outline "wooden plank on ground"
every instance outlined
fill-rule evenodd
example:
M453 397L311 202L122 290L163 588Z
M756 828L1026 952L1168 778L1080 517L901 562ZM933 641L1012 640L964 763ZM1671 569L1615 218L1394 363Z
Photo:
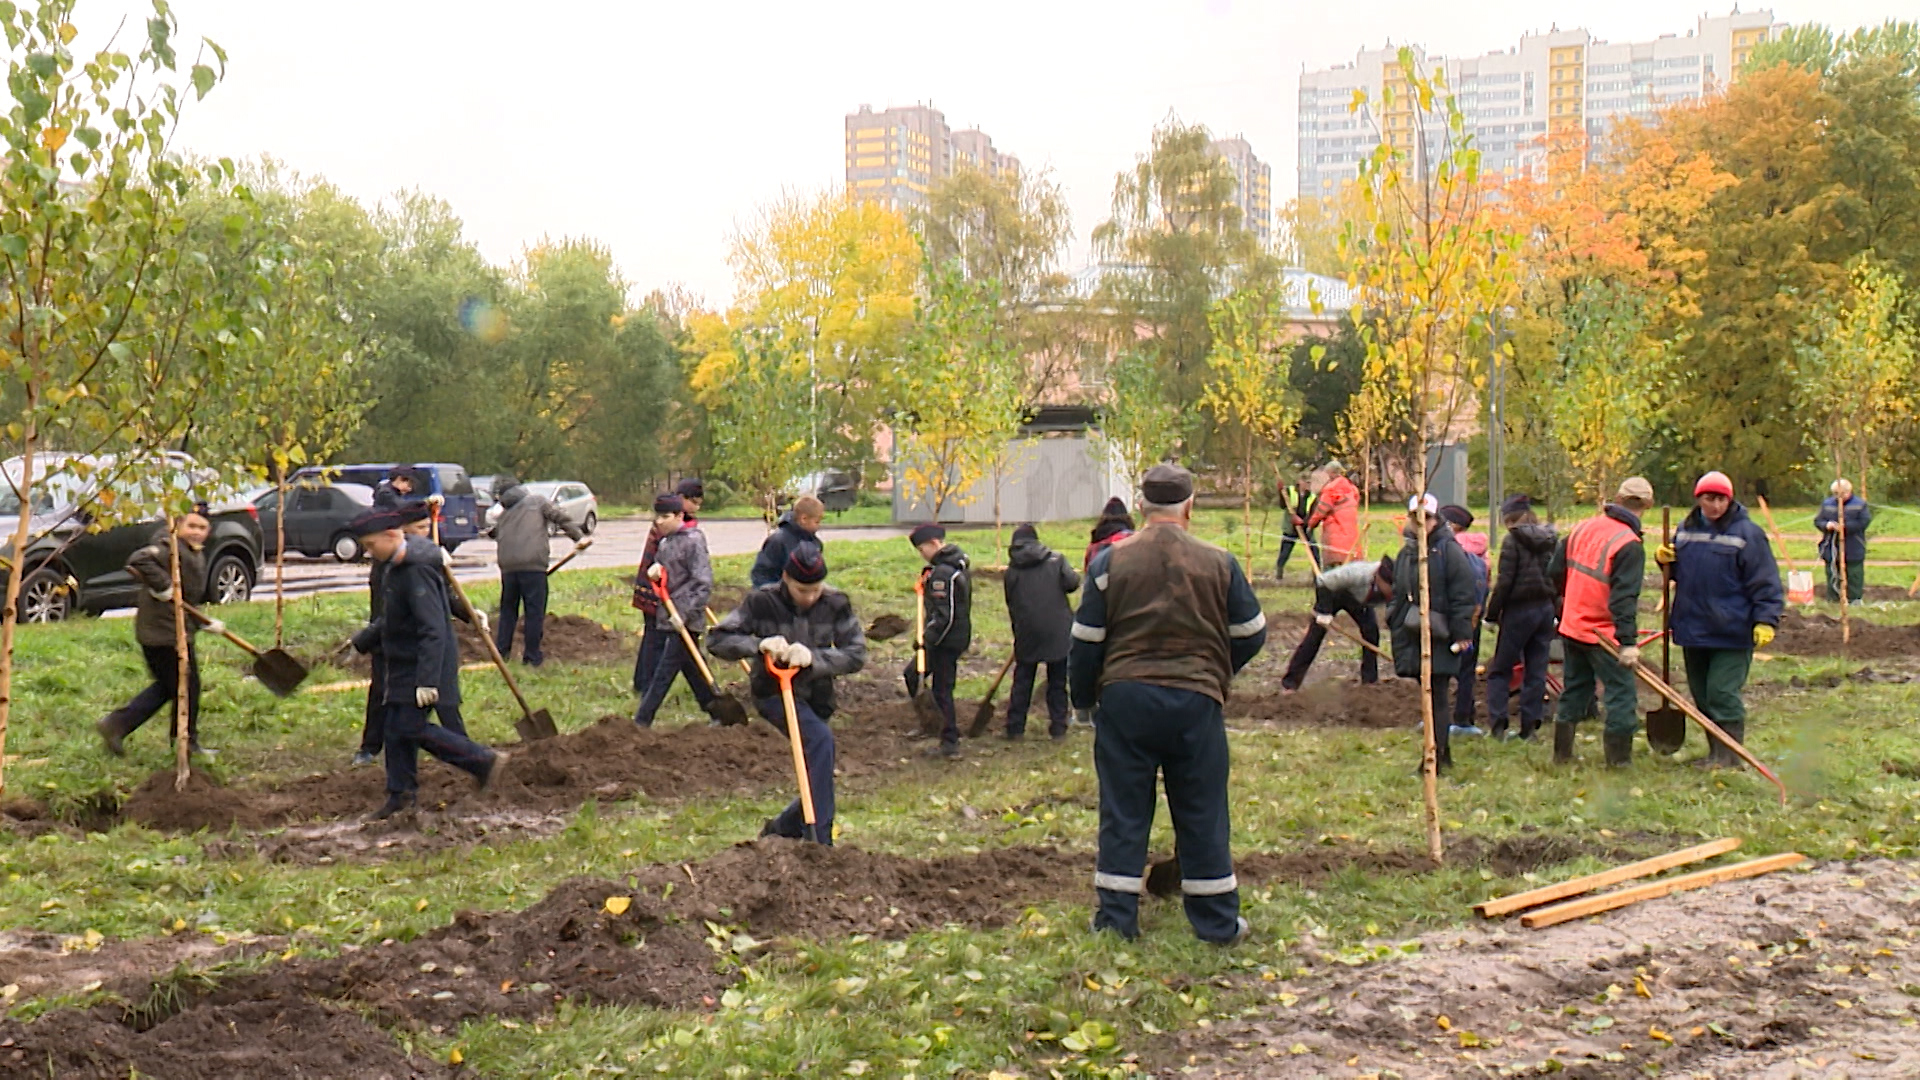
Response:
M317 685L307 689L307 693L334 693L365 689L371 685L371 679L356 679ZM468 672L491 669L492 665L486 662L476 662L461 665L458 670L462 672Z
M1676 892L1701 888L1725 882L1750 878L1793 866L1805 861L1805 856L1799 853L1783 853L1731 865L1703 870L1671 878L1559 904L1523 915L1521 921L1526 928L1537 929L1627 906L1645 900L1663 897Z
M1475 905L1474 912L1484 918L1496 918L1516 911L1549 903L1722 855L1737 849L1741 843L1740 838L1723 838L1663 855L1508 896L1492 899Z

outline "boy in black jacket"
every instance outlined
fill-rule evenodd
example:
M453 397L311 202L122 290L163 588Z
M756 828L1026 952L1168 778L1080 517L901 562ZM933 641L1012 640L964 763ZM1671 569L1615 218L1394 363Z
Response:
M1508 732L1512 672L1517 665L1523 668L1519 708L1519 738L1532 739L1544 717L1546 681L1550 647L1557 634L1559 602L1557 587L1548 571L1558 540L1554 527L1539 522L1527 495L1516 495L1501 506L1501 517L1510 535L1501 548L1496 580L1487 602L1484 620L1500 627L1496 647L1487 669L1487 704L1493 737L1504 738Z
M1066 561L1039 541L1035 527L1025 523L1014 530L1003 586L1014 639L1014 665L1007 714L1006 739L1017 740L1023 738L1038 668L1044 663L1047 670L1046 698L1051 738L1064 739L1068 730L1067 656L1070 650L1073 612L1069 596L1080 588L1081 577Z
M914 529L908 539L928 564L920 576L925 606L924 645L932 695L943 722L939 745L931 753L947 758L959 757L959 734L953 697L959 662L971 644L969 560L959 546L945 542L946 530L934 523Z

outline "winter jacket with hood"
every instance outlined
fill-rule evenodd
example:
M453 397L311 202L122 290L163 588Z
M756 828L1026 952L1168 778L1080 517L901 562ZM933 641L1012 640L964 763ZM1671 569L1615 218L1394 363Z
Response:
M1021 537L1012 543L1003 585L1014 638L1014 659L1023 663L1065 661L1070 650L1073 609L1067 596L1080 588L1081 575L1036 538Z
M1360 496L1357 486L1345 476L1336 476L1325 485L1317 497L1317 503L1306 522L1307 530L1324 527L1319 544L1327 563L1337 564L1355 560L1363 556L1358 519Z
M1432 592L1429 607L1436 632L1432 646L1431 670L1437 676L1452 676L1458 673L1459 656L1450 649L1454 642L1471 640L1477 588L1473 568L1449 526L1440 522L1429 531L1427 565ZM1420 671L1419 551L1412 524L1403 531L1404 544L1394 563L1394 596L1386 612L1392 639L1395 673L1402 678L1418 678Z
M925 647L958 653L965 652L971 645L971 594L968 558L956 544L946 543L921 572L925 601Z
M1517 525L1509 530L1507 542L1500 552L1496 579L1486 604L1485 621L1497 624L1505 611L1545 603L1558 603L1558 592L1548 570L1558 538L1553 526L1537 523Z
M727 660L749 660L752 664L750 691L759 700L778 697L778 683L767 673L764 655L758 650L761 640L776 636L807 646L813 655L812 664L794 676L794 694L807 702L822 719L830 718L835 708L834 678L859 672L867 660L866 640L847 596L829 586L807 612L799 611L782 581L750 591L736 610L722 617L707 640L712 655Z
M136 641L143 646L174 648L177 642L172 599L160 599L158 594L169 593L172 583L170 546L166 530L162 527L148 545L138 549L130 558L125 568L141 587L137 600L135 623ZM204 550L183 541L179 545L179 552L183 600L198 607L205 603L208 585ZM201 623L189 616L185 619L189 640L201 629Z
M1867 556L1867 532L1872 520L1872 510L1865 500L1856 495L1848 498L1844 520L1846 543L1845 556L1849 566L1863 565ZM1840 520L1840 511L1837 498L1830 496L1823 503L1814 520L1815 529L1820 533L1819 552L1824 562L1835 562L1836 534L1826 528L1828 524Z
M705 609L712 597L713 579L707 542L703 532L696 527L684 525L676 531L660 538L654 553L654 561L665 571L668 594L690 632L698 634L705 626ZM649 614L649 620L665 625L668 616L663 607Z
M522 484L517 484L500 494L499 501L504 509L493 530L497 545L496 559L501 572L545 572L549 564L549 526L557 528L575 542L585 535L548 498L531 492Z
M1675 532L1674 594L1671 625L1673 643L1688 648L1751 650L1755 646L1751 635L1756 624L1778 626L1785 602L1782 583L1768 537L1749 516L1743 505L1735 501L1718 522L1710 522L1697 507Z
M414 705L416 689L431 686L439 691L439 705L451 707L460 704L458 670L461 659L451 622L452 614L441 549L427 538L408 536L400 563L390 564L385 579L386 598L381 619L363 632L378 634L377 648L385 665L386 704Z
M790 512L781 517L775 528L766 538L750 571L750 583L756 588L775 583L781 579L787 562L793 551L803 543L818 543L817 535L802 528Z

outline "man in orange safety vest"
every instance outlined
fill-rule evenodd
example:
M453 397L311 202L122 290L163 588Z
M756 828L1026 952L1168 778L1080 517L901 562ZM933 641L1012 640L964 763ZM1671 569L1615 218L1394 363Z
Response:
M1621 484L1614 499L1599 515L1580 523L1561 541L1548 567L1563 601L1559 628L1564 650L1564 681L1555 728L1554 762L1571 762L1576 724L1593 710L1596 681L1603 690L1606 714L1603 741L1606 763L1614 767L1630 763L1633 739L1638 727L1637 698L1632 667L1638 662L1637 609L1645 567L1641 517L1653 504L1652 485L1643 477L1630 477ZM1598 644L1604 640L1618 649L1618 661Z

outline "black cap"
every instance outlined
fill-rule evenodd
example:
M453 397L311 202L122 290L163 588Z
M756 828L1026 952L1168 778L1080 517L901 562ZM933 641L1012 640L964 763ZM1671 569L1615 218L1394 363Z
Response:
M1130 515L1126 503L1118 496L1109 498L1101 510L1101 517L1111 518L1126 517Z
M681 479L676 485L675 492L682 497L703 500L704 498L704 488L703 483L700 479L690 477Z
M1457 529L1466 529L1471 528L1475 520L1474 515L1467 509L1457 505L1450 504L1439 508L1438 515L1447 523Z
M1193 475L1187 470L1177 465L1163 463L1154 466L1146 472L1141 485L1141 495L1146 502L1157 505L1170 506L1184 502L1194 494Z
M947 531L940 525L930 523L919 526L910 533L909 538L911 544L917 547L931 540L944 540Z
M1530 495L1522 494L1517 494L1508 498L1501 504L1500 511L1502 517L1517 515L1531 510L1534 500Z
M1011 535L1012 542L1018 543L1022 540L1038 540L1037 530L1033 524L1021 524L1014 529Z
M410 524L426 520L431 516L431 508L423 501L414 501L410 500L400 504L396 511L399 516L401 525Z
M684 513L685 509L684 501L680 495L672 493L664 493L657 496L653 504L653 514L658 515Z
M390 470L387 478L390 482L404 479L410 484L418 487L418 479L411 465L401 465Z
M818 583L826 578L828 570L822 551L818 545L810 543L801 543L792 550L783 569L784 575L799 583L806 584Z
M401 511L389 509L369 509L359 514L349 522L348 530L357 537L399 529L404 523Z

